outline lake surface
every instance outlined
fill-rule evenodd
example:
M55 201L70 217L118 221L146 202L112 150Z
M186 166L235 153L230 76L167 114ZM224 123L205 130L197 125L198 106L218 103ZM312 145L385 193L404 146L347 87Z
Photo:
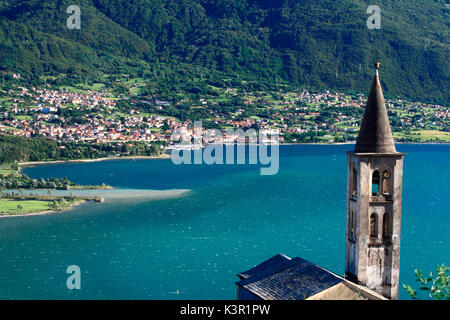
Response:
M101 162L46 165L24 169L25 173L32 177L66 176L72 181L83 184L109 184L128 192L129 196L108 200L104 203L85 203L65 213L0 219L0 299L235 299L237 274L281 252L291 257L299 256L339 274L344 274L346 204L345 200L346 158L344 151L354 149L351 145L328 146L300 145L280 147L280 172L273 176L261 176L257 165L175 165L169 160L114 160ZM434 272L436 264L450 264L450 210L449 145L405 145L397 145L398 151L405 153L402 224L400 282L415 286L414 269ZM68 290L66 286L66 267L77 264L81 269L81 290ZM159 197L134 197L135 189L159 190ZM407 294L400 288L400 299L408 299Z

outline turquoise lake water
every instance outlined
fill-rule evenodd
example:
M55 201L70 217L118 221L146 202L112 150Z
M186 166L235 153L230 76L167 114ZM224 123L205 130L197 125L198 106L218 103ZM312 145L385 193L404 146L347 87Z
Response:
M24 169L25 173L32 177L67 176L70 180L84 184L109 184L128 191L125 197L110 198L104 203L85 203L65 213L0 219L0 299L235 299L237 274L281 252L291 257L300 256L339 274L344 273L345 245L345 221L346 151L354 147L349 145L329 146L300 145L280 147L280 170L276 176L260 176L259 167L252 165L175 165L169 160L114 160L101 162L46 165ZM400 282L415 285L414 268L432 271L438 263L450 264L450 210L449 145L397 145L398 151L407 152L404 171ZM81 290L68 290L66 286L66 267L77 264L81 269ZM136 189L159 190L156 197L142 197ZM400 299L408 299L407 294L400 288Z

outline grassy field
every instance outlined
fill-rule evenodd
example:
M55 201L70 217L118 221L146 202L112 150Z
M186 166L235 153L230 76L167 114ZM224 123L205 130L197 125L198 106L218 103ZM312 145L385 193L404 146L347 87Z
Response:
M405 132L395 132L393 133L394 139L406 138L417 139L422 142L429 141L438 141L435 139L439 139L439 141L450 142L450 132L447 132L435 130L422 130L420 131L413 131L409 134Z
M50 205L52 201L27 200L25 200L0 199L0 215L14 215L23 214L38 213L47 211L51 211ZM18 207L22 205L22 208Z
M73 205L84 200L81 199L69 200L64 202L64 204L60 204L56 209L53 205L54 201L52 200L32 200L22 199L18 200L14 199L0 198L0 216L13 215L22 215L40 213L48 211L62 211L68 209Z
M70 92L75 93L86 94L87 92L87 90L85 89L73 86L60 86L59 88L62 90L66 90Z
M17 115L19 116L14 116L16 119L21 120L32 120L33 118L32 116L24 115Z
M15 170L11 169L11 164L9 163L0 163L0 177L10 175L8 174L13 173L17 172Z
M4 127L6 130L10 130L17 131L21 129L18 129L18 128L6 125L3 125L3 129Z

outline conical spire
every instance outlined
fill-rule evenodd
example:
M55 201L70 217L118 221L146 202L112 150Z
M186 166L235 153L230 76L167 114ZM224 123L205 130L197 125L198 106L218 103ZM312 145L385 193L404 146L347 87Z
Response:
M375 63L375 75L372 84L360 130L354 152L357 153L396 153L394 142L392 135L384 99L378 71L379 67L379 63Z

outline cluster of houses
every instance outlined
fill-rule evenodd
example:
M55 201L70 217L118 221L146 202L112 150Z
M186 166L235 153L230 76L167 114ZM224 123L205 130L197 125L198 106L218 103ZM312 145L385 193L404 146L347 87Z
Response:
M116 115L117 98L112 98L107 89L96 92L72 92L65 90L52 90L45 88L29 88L20 87L14 92L10 91L12 106L7 111L0 104L0 132L28 137L35 135L42 135L51 139L69 141L120 142L133 141L165 141L169 143L173 140L173 134L179 138L194 137L193 121L180 121L174 118L156 115L142 114L137 110L132 110L128 113ZM328 91L314 93L305 90L295 93L280 93L281 98L269 103L261 97L247 98L243 106L238 106L234 113L226 114L210 111L212 122L220 128L247 129L254 128L267 131L274 130L280 133L282 143L284 133L303 133L321 130L330 135L339 131L354 133L358 131L361 114L365 104L363 94L351 97L342 93L332 93ZM449 109L439 105L411 103L400 99L385 101L390 112L396 112L399 126L415 128L423 127L428 124L448 127ZM264 105L270 112L268 117L242 117L246 107L253 104ZM76 121L64 116L64 109L69 108L79 110L81 115ZM169 106L169 101L155 100L147 103L161 110ZM361 113L350 113L341 111L345 107L361 108ZM200 98L201 107L208 107L208 103L215 103L210 99ZM324 109L334 108L332 117L328 114L324 118ZM225 92L232 95L238 94L236 89L227 88Z

